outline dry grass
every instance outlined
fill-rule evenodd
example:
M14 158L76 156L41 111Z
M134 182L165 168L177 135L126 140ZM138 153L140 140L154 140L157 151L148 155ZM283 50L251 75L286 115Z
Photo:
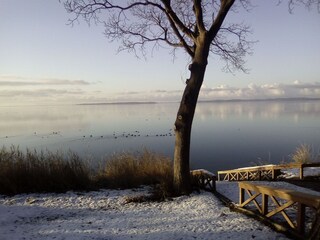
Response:
M150 152L145 149L142 153L134 154L129 153L117 154L106 160L105 164L100 170L97 176L97 181L110 188L130 188L137 187L143 185L150 185L159 184L168 179L172 180L172 162L169 158L161 156Z
M20 193L43 192L64 192L70 190L87 190L90 188L91 182L88 169L76 154L70 152L69 154L65 155L61 153L41 152L27 150L25 154L17 148L13 146L10 149L2 148L0 152L0 194L12 195Z
M301 144L300 146L296 148L295 152L291 155L292 160L296 163L310 163L314 161L315 161L315 156L314 158L313 150L311 146L307 144Z
M121 189L138 187L142 185L155 185L153 195L159 199L164 198L169 195L172 188L172 161L165 157L150 152L146 150L139 154L124 153L115 155L105 161L98 170L94 171L90 170L89 166L82 161L77 154L70 152L67 155L60 152L40 152L27 150L25 154L16 147L13 146L9 149L3 147L0 151L0 194L11 195L22 193L41 192L64 192L72 190L80 191L84 191L102 188L112 188Z

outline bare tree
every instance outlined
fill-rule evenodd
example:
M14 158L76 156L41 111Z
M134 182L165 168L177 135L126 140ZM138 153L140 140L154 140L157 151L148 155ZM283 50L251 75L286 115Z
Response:
M251 29L242 23L232 23L226 24L225 20L228 13L238 7L251 8L250 0L131 0L62 0L67 11L73 14L72 23L82 17L89 23L93 21L104 24L106 37L112 40L117 40L121 42L119 50L133 51L136 55L140 53L145 54L148 44L155 48L164 44L171 46L173 50L181 48L190 56L192 62L189 66L190 76L187 81L175 122L174 179L174 186L177 193L181 194L190 192L189 156L190 150L191 129L199 93L202 85L210 53L221 57L225 62L225 70L230 71L237 69L246 72L244 57L251 52L252 41L246 39ZM319 9L319 0L287 0L291 11L296 3L301 3L307 6L316 3Z

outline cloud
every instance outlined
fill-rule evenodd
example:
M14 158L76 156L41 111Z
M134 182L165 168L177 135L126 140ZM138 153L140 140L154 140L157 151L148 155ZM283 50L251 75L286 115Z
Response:
M267 84L259 85L252 83L246 87L238 88L225 85L221 85L211 88L203 85L198 99L204 101L219 100L253 100L287 98L299 98L303 97L316 98L320 98L320 83L298 83L297 82L290 84ZM106 102L137 101L153 101L157 102L174 101L180 101L183 93L183 89L179 90L165 90L143 91L137 91L119 92L105 99Z
M18 76L7 76L4 75L0 76L0 86L12 87L23 86L39 86L54 85L58 86L59 85L89 85L92 83L82 80L70 80L66 79L50 78L30 78Z
M106 92L103 88L98 89L80 88L83 86L77 86L77 81L72 81L72 86L65 87L63 84L67 84L70 82L62 79L59 85L54 79L50 79L55 81L56 85L51 86L45 84L31 88L30 87L12 88L0 88L0 105L17 104L27 104L28 101L34 104L53 103L86 103L109 102L134 102L138 101L145 102L180 102L183 92L183 87L179 90L166 90L160 89L149 91L131 91L114 93ZM286 98L320 98L320 82L310 83L305 83L295 82L291 84L278 84L280 83L258 85L252 83L245 87L233 87L226 85L219 85L215 87L210 87L203 85L198 99L203 101L226 100L254 100Z
M217 87L213 88L204 87L201 89L200 98L202 100L224 100L237 99L241 100L262 99L288 98L299 98L303 97L316 98L320 98L320 82L310 83L303 83L295 82L292 84L270 84L258 85L251 83L246 87L240 88L230 87L226 85L221 85Z
M41 97L46 97L72 95L77 95L84 94L84 92L80 90L66 90L48 89L40 89L36 90L0 90L0 97L30 97L34 98Z
M157 102L170 101L176 101L181 98L182 94L182 90L154 90L152 91L137 91L119 92L112 95L113 96L106 99L105 100L105 101L110 102L121 102L126 101L124 102L131 101L153 101Z

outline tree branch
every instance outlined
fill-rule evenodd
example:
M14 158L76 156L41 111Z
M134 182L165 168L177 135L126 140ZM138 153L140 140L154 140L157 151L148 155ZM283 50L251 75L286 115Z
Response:
M194 51L193 53L192 47L189 46L186 42L184 38L180 33L175 23L169 14L166 11L166 14L167 16L171 26L176 36L177 36L181 43L181 46L183 46L187 53L192 57L194 56Z
M194 11L196 18L197 29L201 32L205 32L206 30L204 25L203 16L202 8L201 4L201 0L194 0Z
M161 0L165 7L165 11L168 17L169 17L176 27L178 29L192 39L195 39L194 32L193 34L192 30L186 27L173 10L170 3L172 1L165 0Z
M234 4L235 0L221 0L221 4L220 9L217 16L214 20L209 30L209 37L212 42L214 39L223 23L226 16L233 4Z
M320 0L288 0L288 4L289 12L292 13L295 7L295 6L300 4L303 5L309 9L310 9L315 5L317 9L317 10L320 14ZM283 1L284 0L279 0L278 4L281 4Z

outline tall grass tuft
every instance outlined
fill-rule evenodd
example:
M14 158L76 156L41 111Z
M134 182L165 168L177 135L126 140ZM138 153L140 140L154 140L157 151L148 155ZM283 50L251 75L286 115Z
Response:
M313 150L311 146L307 144L301 144L300 146L296 148L295 152L291 155L292 160L296 163L309 163L315 161L315 156L314 158Z
M120 189L137 187L141 185L147 185L164 184L168 181L171 181L173 172L172 167L172 162L169 158L161 156L146 150L145 149L142 153L134 154L129 153L117 154L106 160L105 165L101 168L97 177L97 181L101 183L104 187L113 188L122 188Z
M146 150L139 154L133 154L129 153L117 154L106 160L100 168L94 171L90 169L88 164L86 164L80 159L78 155L72 152L65 154L61 152L40 152L28 150L24 153L17 147L12 146L11 148L4 148L0 149L0 195L12 195L21 193L44 192L64 192L72 190L79 191L95 190L101 188L112 188L121 189L138 187L142 185L154 185L153 196L159 200L171 195L172 190L173 174L172 161L168 158L150 152Z
M9 149L3 147L0 151L0 194L12 195L21 193L42 192L65 192L69 190L88 190L91 186L91 181L89 172L89 168L85 165L75 153L64 154L59 152L53 153L48 151L44 152L31 151L29 150L25 153L19 150L19 148L13 146Z

